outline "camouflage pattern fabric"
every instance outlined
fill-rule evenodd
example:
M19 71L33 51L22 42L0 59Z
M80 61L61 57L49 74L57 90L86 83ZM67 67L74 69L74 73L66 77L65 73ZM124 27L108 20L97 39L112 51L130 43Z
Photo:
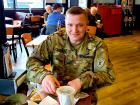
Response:
M99 38L95 36L89 35L89 33L85 33L85 35L84 40L80 44L75 46L71 44L65 30L61 30L61 31L56 32L53 34L48 36L48 38L40 45L34 51L27 61L27 68L28 72L27 73L27 77L30 82L39 83L41 83L42 79L48 74L53 73L54 76L60 81L61 85L66 85L68 81L78 78L81 80L82 85L82 89L87 89L93 87L103 86L109 84L111 84L115 79L113 68L113 67L109 59L107 47L105 43ZM52 67L52 72L45 70L44 65L48 63L51 63Z

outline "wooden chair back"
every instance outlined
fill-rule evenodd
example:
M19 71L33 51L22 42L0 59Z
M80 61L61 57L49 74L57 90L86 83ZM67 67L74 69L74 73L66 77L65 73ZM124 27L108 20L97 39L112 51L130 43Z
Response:
M41 16L38 15L35 15L30 17L31 29L34 29L34 28L40 29L41 28L41 22L40 21L41 20ZM32 31L34 31L32 30ZM34 33L32 32L32 33Z
M94 26L88 26L87 28L87 32L92 35L95 35L96 33L96 27Z
M37 15L32 16L29 18L31 18L31 22L40 22L41 16Z
M13 35L13 27L6 27L6 35Z
M21 36L24 47L26 52L27 56L29 56L29 52L26 45L28 42L32 41L32 37L31 33L23 33Z
M32 41L32 37L31 33L24 33L20 36L24 39L25 44L26 44L31 41Z

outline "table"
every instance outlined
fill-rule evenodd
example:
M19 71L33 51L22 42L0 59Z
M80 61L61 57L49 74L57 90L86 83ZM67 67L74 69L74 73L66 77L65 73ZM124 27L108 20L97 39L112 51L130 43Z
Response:
M78 105L91 105L91 96L88 97L80 100L75 104Z
M12 24L13 22L13 18L7 17L5 17L5 23L8 24Z
M6 28L10 27L13 28L21 28L22 26L20 25L22 24L17 22L22 22L19 20L17 21L16 19L17 23L14 24L6 24Z
M45 40L47 39L48 35L41 35L37 37L31 41L26 44L26 47L36 47L40 44Z
M15 27L11 24L6 24L6 28L12 28Z
M13 20L13 18L7 17L5 17L5 20Z
M87 98L79 100L76 105L91 105L90 98L88 96ZM6 96L0 95L0 101L2 101L8 97ZM23 105L27 105L29 104L25 104Z

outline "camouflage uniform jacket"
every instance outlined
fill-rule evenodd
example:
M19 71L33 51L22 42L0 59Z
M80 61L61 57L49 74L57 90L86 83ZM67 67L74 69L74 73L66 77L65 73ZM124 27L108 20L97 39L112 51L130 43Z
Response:
M48 74L51 73L46 70L45 71L44 65L48 63L51 63L52 67L52 71L56 78L60 81L61 85L67 84L67 82L76 78L80 78L82 85L82 89L87 89L91 87L96 84L96 86L109 84L113 82L115 77L114 76L113 68L108 56L107 46L105 44L101 39L95 36L95 37L90 36L87 32L85 35L84 40L80 44L78 48L72 46L67 35L65 31L59 31L61 32L56 32L48 37L43 43L37 47L29 58L27 62L27 68L28 72L27 73L27 77L30 82L41 83L42 79Z

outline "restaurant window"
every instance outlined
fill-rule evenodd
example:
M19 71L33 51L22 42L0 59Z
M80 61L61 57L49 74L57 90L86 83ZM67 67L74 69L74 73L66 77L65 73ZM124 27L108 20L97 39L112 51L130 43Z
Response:
M43 8L43 0L16 0L15 5L16 3L16 8L24 8L22 9L27 8Z
M14 7L14 0L3 0L4 6L4 8L13 9Z
M97 3L110 4L114 4L116 0L93 0L93 3Z
M66 3L66 0L46 0L46 3Z

